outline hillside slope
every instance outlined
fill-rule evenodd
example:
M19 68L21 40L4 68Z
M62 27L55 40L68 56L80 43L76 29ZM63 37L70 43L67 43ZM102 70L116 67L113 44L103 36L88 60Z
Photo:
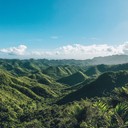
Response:
M26 60L10 59L0 59L0 128L87 128L97 128L101 127L106 128L127 128L128 126L128 64L108 65L103 64L97 65L92 65L97 63L94 57L96 63L92 63L93 59L91 60L52 60L42 59L38 60L32 59ZM114 57L120 58L117 56L107 57L112 59Z
M105 93L110 92L116 87L121 87L125 85L127 82L128 84L128 72L126 71L121 71L117 72L107 72L99 76L97 79L90 83L84 86L78 90L74 92L69 94L70 95L67 95L58 102L59 103L61 104L77 100L80 100L82 98L87 98L85 97L89 98L99 96L99 97L104 95Z
M83 73L80 71L78 72L77 72L69 76L65 77L62 78L58 80L58 82L69 85L71 86L82 82L87 79L88 79L88 76L87 76Z

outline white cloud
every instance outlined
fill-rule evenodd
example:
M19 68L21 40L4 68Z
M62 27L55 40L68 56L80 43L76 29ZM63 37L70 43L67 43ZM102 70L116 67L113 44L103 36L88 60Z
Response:
M124 43L120 45L116 46L104 44L100 45L92 44L94 45L88 45L88 46L86 45L76 44L63 46L59 48L55 49L51 51L36 51L32 52L32 55L39 58L44 58L61 59L87 59L100 56L106 56L120 54L128 54L128 42Z
M17 47L13 47L5 49L1 49L0 51L4 53L6 53L10 55L21 55L25 58L41 58L58 59L89 59L94 57L103 56L116 55L123 54L127 54L128 56L128 42L118 45L115 46L115 45L102 44L98 45L95 44L91 45L86 45L76 44L63 46L56 49L50 50L38 50L26 51L27 47L28 46L22 45L21 45Z
M20 45L17 47L13 47L0 49L0 52L9 54L10 55L25 55L25 52L27 48L28 47L24 45Z

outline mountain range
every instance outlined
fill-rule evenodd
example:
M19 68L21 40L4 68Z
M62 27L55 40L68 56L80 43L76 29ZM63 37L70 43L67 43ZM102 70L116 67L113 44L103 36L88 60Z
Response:
M13 59L0 59L0 128L33 128L85 128L96 127L94 128L105 127L109 127L113 128L122 127L127 127L128 125L128 86L128 55L115 55L113 56L103 57L99 57L88 60L62 60L32 59L25 60Z

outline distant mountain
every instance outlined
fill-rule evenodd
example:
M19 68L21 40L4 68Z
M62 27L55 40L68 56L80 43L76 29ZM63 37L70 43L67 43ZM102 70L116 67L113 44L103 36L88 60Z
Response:
M55 65L53 66L58 65L76 65L83 66L92 65L107 64L107 65L118 64L128 63L128 55L111 55L113 56L98 57L92 58L94 59L80 60L76 60L72 59L66 60L67 59L57 60L42 60L43 63L50 65Z
M98 57L96 57L92 59L85 60L85 63L89 65L94 65L105 64L110 65L115 64L119 64L128 63L128 55L112 55L112 56Z
M93 66L89 66L84 73L88 76L97 76L105 72L112 71L128 70L128 63L124 63L126 64L111 65L107 65L103 64Z
M29 70L33 71L41 69L44 70L44 69L51 70L53 67L58 66L75 66L73 67L77 66L81 67L82 66L96 65L103 64L109 65L118 64L128 63L128 55L111 55L113 56L98 57L92 58L94 59L80 60L68 59L56 60L40 59L31 59L25 60L11 59L13 60L7 59L0 59L0 65L8 70L12 70L13 68L20 67L24 69L25 70ZM51 68L49 69L46 68ZM52 67L49 67L50 66Z
M92 58L94 59L80 60L69 59L67 60L68 59L56 60L50 60L44 59L40 60L42 61L42 63L54 66L61 65L73 65L77 66L75 65L81 66L94 65L105 64L109 65L118 64L128 63L128 55L111 55L113 56L98 57Z
M80 100L82 98L87 98L85 97L89 98L99 96L103 96L103 94L107 93L105 92L110 92L116 87L121 87L125 85L127 82L128 84L128 71L121 71L117 72L107 72L101 75L95 80L92 82L88 84L87 84L81 88L76 91L71 93L68 95L67 95L57 103L60 103L61 104L77 100Z
M115 64L119 64L128 63L128 55L111 55L113 56L98 57L92 58L94 59L80 60L69 59L55 60L51 60L43 59L41 60L42 62L43 63L47 65L47 64L50 65L54 66L61 65L73 65L77 66L75 65L81 66L94 65L105 64L110 65Z

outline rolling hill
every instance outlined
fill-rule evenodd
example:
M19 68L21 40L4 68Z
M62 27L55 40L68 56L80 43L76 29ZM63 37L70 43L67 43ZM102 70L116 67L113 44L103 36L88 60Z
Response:
M97 128L102 127L110 127L114 128L121 127L128 127L127 123L128 117L128 63L122 64L115 64L121 62L127 62L127 56L121 55L116 55L118 56L101 57L90 60L57 60L37 59L39 60L31 59L27 60L9 59L0 59L0 128L42 128L78 128L93 127Z
M75 85L84 81L89 78L87 77L89 76L87 76L83 73L80 71L78 72L77 72L69 76L65 77L62 78L58 80L58 82L68 85L73 86L71 85Z
M98 97L96 96L100 97L104 95L105 93L110 92L115 88L117 87L121 87L125 85L127 82L128 84L128 71L120 71L118 72L107 72L99 76L97 79L90 83L86 85L85 85L81 88L76 91L71 93L67 95L58 102L59 103L64 104L62 103L67 103L72 101L79 100L82 98L86 98L87 96L87 98Z

